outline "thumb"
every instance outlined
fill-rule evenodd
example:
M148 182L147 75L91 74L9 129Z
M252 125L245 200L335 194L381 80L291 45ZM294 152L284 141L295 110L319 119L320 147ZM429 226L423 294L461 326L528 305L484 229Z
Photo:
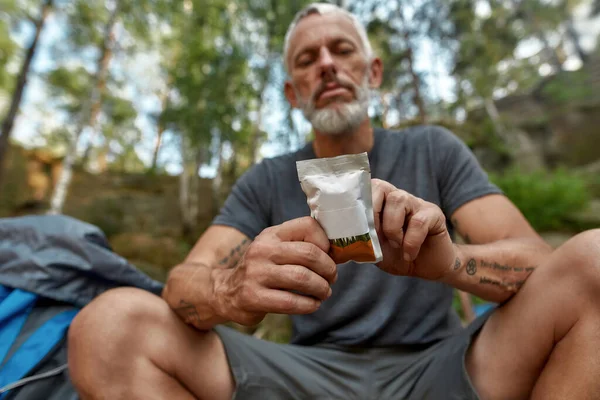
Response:
M281 241L302 241L311 243L315 245L325 252L328 252L330 245L329 240L325 232L319 223L313 217L303 217L297 219L286 221L272 230Z

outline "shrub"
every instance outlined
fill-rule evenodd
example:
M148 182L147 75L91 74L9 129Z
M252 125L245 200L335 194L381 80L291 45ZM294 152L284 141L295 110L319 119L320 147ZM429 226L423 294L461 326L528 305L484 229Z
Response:
M540 171L529 173L523 173L516 169L511 169L500 175L490 175L491 180L501 188L507 196L521 211L537 231L558 230L569 230L575 228L569 225L570 215L585 208L589 204L590 196L585 181L580 177L563 169L559 169L552 172Z
M121 199L110 197L99 197L91 202L89 206L84 207L76 212L71 212L74 216L86 221L91 224L95 225L103 231L107 238L110 238L124 231L124 221L126 214Z

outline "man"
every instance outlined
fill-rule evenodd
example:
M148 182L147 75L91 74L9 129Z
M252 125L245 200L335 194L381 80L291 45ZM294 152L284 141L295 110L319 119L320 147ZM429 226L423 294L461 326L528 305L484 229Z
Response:
M371 127L367 113L367 92L381 84L383 62L373 55L364 29L353 16L335 6L315 4L300 12L287 34L284 56L289 75L284 91L292 106L301 108L314 127L315 141L296 153L264 161L250 170L236 184L223 209L183 263L171 271L162 299L134 289L119 289L102 295L79 314L71 329L69 355L72 378L83 399L470 399L600 399L600 232L592 231L579 235L552 253L512 204L488 180L465 145L442 128L424 127L393 133ZM327 253L330 243L320 226L311 218L294 169L297 160L364 152L368 152L372 169L374 212L384 257L379 265L349 263L336 266ZM252 326L269 313L292 314L294 333L291 345L281 345L255 339L218 325L228 320ZM453 286L503 305L463 330L451 307ZM471 242L467 245L454 245L451 240L454 229Z

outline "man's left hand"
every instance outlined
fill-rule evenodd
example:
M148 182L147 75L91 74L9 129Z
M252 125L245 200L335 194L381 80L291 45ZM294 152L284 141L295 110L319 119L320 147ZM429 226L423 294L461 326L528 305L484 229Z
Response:
M437 205L425 201L397 188L390 183L376 179L372 179L373 207L376 228L383 252L383 261L377 264L379 268L391 274L417 277L429 280L439 280L455 268L456 262L460 266L455 247L447 230L445 215Z

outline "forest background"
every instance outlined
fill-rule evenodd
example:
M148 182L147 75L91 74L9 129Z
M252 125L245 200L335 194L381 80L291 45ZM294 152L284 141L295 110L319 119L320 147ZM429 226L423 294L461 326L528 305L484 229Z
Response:
M225 0L0 0L0 217L60 212L100 226L117 252L154 277L161 280L180 261L218 211L236 179L257 161L300 148L311 136L310 127L299 111L290 109L283 96L282 46L284 34L295 13L309 2L302 0L249 0L237 2ZM355 13L367 28L376 53L384 60L385 72L382 89L372 93L370 113L375 125L395 129L426 123L448 127L469 145L492 179L513 200L538 231L555 247L582 230L600 226L600 0L339 0L335 3ZM245 331L270 340L285 341L289 334L287 319L277 316Z

